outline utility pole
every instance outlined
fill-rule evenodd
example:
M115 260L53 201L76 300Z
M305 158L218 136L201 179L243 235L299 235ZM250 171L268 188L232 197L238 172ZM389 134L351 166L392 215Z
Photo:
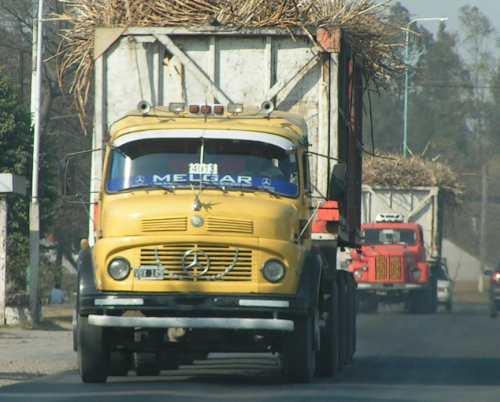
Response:
M34 132L33 153L32 184L32 195L30 205L30 235L29 239L30 245L30 272L29 270L30 307L33 325L37 325L40 320L39 279L39 257L40 229L40 221L38 191L39 179L39 153L41 129L40 115L42 75L41 71L42 63L42 41L43 27L42 23L43 13L43 0L34 0L33 11L38 8L37 17L33 19L33 46L31 97L31 109Z
M488 192L488 176L487 165L488 164L484 163L481 168L481 200L480 223L479 243L480 255L480 269L478 281L478 290L480 293L484 292L484 276L486 256L487 255L486 242L486 224L487 214Z

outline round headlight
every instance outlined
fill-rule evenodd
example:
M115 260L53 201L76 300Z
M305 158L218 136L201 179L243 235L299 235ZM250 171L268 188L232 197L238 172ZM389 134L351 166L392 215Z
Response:
M112 260L108 267L108 273L113 279L118 281L126 279L130 272L131 267L129 263L126 259L122 258L117 258Z
M354 276L356 280L360 280L363 276L364 272L362 269L359 269L354 271Z
M263 275L266 280L272 283L276 283L281 281L284 277L286 271L284 265L280 261L276 260L269 260L264 266L262 270Z

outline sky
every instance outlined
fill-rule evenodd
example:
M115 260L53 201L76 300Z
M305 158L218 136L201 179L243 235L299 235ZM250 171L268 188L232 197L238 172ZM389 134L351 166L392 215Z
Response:
M459 31L459 23L458 16L459 8L465 5L477 6L483 13L487 15L497 31L497 35L500 34L500 0L398 0L416 17L449 17L447 24L450 31ZM426 23L426 28L432 31L436 31L430 26L437 23Z
M490 48L492 53L497 59L500 55L500 48L495 46L496 43L500 43L497 38L500 38L500 0L393 0L393 2L400 1L410 12L412 16L416 18L427 17L448 17L447 25L448 31L460 33L460 25L458 16L460 8L465 5L477 6L483 14L488 16L496 32L491 41ZM439 22L425 22L425 27L431 32L436 33ZM466 54L461 55L466 58Z

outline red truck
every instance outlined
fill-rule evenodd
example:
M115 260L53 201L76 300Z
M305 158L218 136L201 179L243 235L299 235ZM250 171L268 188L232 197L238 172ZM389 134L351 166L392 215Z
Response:
M353 274L358 284L358 299L360 311L369 312L376 311L380 302L389 303L404 303L408 312L415 313L434 313L437 308L436 278L433 274L432 264L428 262L425 244L423 227L417 223L404 223L404 218L401 214L393 213L386 213L377 215L376 222L362 225L362 231L363 243L360 249L352 251L349 269Z

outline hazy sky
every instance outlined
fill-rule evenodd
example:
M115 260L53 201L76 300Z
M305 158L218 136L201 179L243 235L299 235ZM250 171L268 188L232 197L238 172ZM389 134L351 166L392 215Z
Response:
M450 31L458 31L459 27L458 16L458 12L459 8L465 5L477 6L483 13L487 15L497 31L497 36L500 32L500 0L400 0L403 5L416 17L438 17L445 16L449 18L448 25ZM426 23L426 27L430 30L434 31L431 25L436 23Z

